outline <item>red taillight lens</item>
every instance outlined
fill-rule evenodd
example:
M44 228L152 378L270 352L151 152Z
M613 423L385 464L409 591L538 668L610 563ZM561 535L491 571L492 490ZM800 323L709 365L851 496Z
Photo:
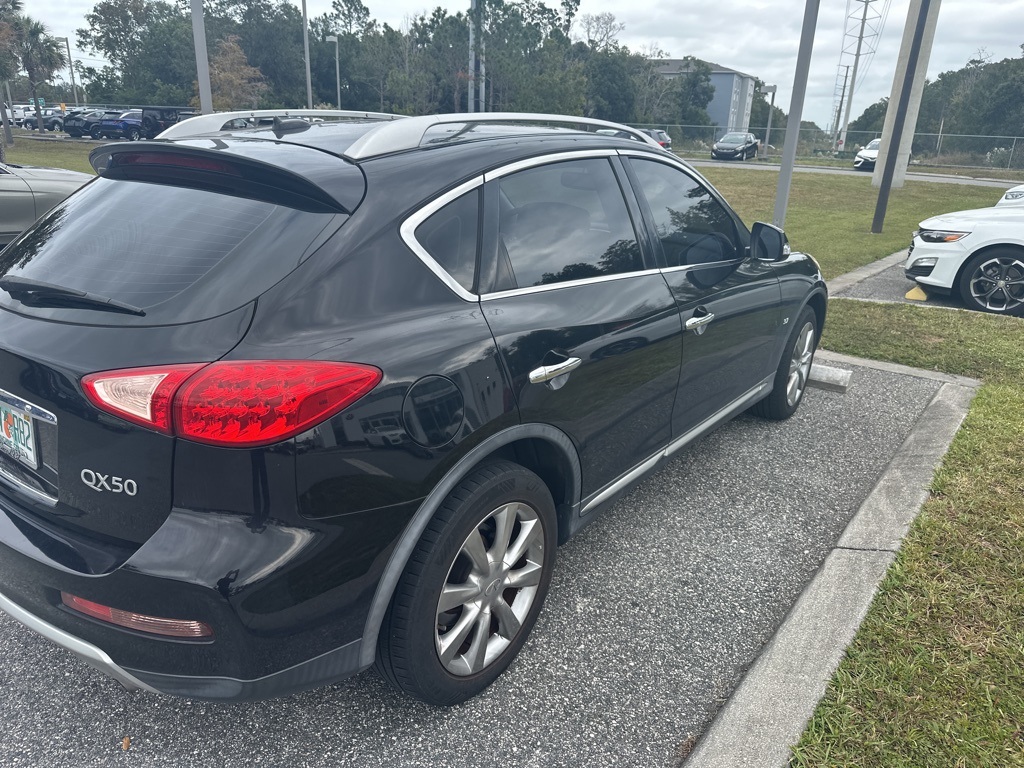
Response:
M271 444L290 438L339 412L373 389L382 378L382 372L375 367L357 364L313 361L228 361L202 365L179 365L110 371L83 377L83 386L88 397L99 408L148 427L199 442L234 447L252 447Z
M152 634L178 638L199 638L212 637L214 631L207 623L194 620L185 620L156 617L113 608L66 593L61 591L61 599L64 605L73 610L96 619L119 626Z

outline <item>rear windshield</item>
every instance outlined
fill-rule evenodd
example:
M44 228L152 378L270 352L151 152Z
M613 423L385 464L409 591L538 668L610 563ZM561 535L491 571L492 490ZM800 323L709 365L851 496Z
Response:
M98 178L59 205L25 236L0 253L0 276L10 275L92 293L143 309L145 318L76 308L26 307L0 290L0 304L24 313L76 321L109 324L138 324L186 322L222 314L248 303L294 269L346 217L336 214L299 211L284 206L202 190L141 182Z

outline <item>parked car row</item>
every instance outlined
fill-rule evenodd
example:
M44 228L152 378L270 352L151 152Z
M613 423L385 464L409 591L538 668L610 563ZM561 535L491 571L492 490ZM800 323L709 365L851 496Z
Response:
M81 107L69 110L61 110L55 106L41 109L44 131L63 131L73 138L88 137L95 139L116 139L121 138L131 141L153 138L170 125L195 114L193 109L174 107L147 107L130 109ZM38 129L38 120L34 108L27 105L15 105L11 110L11 118L14 123L30 130Z

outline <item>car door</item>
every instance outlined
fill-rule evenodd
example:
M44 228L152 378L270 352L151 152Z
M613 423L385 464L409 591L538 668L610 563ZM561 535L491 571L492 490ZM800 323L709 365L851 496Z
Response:
M684 327L679 395L674 415L674 435L683 435L745 398L756 398L770 385L781 320L781 296L778 278L769 263L750 257L748 232L736 216L703 181L680 166L655 158L633 156L626 160L662 256L665 278L672 292Z
M18 176L0 165L0 246L12 241L22 231L35 221L35 204L32 191L28 184Z
M675 301L637 229L639 211L632 196L627 199L620 184L621 168L613 151L597 151L535 159L486 176L485 199L490 235L485 238L484 261L490 265L490 285L480 303L502 356L523 422L552 424L570 437L578 451L581 465L583 498L597 502L624 473L646 466L669 441L671 416L679 377L681 325Z

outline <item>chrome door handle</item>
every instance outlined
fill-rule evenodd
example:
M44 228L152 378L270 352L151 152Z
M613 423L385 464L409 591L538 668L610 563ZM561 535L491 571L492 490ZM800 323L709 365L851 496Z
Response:
M704 315L692 317L685 322L685 330L696 330L702 328L714 320L715 316L713 313L708 313Z
M541 366L533 370L529 374L529 382L535 384L544 383L574 370L581 365L582 361L580 358L570 358L562 362L553 365L545 366Z

